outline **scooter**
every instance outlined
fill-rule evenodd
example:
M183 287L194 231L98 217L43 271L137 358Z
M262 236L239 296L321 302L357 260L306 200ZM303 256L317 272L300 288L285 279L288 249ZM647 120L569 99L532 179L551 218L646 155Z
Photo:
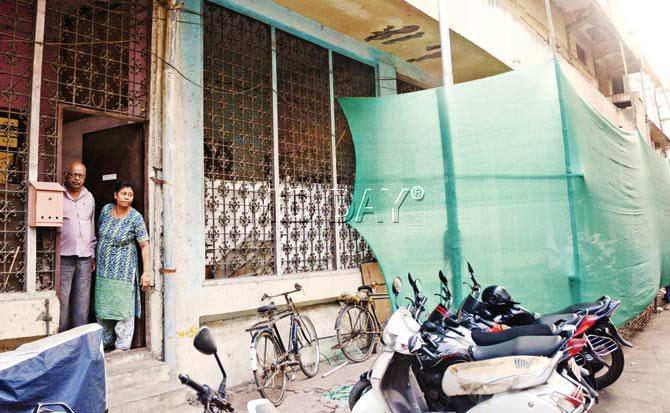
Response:
M462 401L461 405L451 405L452 409L458 412L514 411L536 406L540 412L588 412L595 399L587 387L565 375L559 374L555 368L564 356L561 350L551 358L518 356L497 358L499 354L492 352L478 351L474 357L475 363L455 363L447 368L443 376L442 391L455 401ZM423 331L417 320L419 312L416 305L409 305L413 312L403 307L399 308L390 318L382 336L384 349L369 372L355 385L350 396L350 406L353 412L385 412L428 411L428 406L412 366L423 359L436 360L448 358L452 353L446 352L429 337L433 332ZM545 343L533 348L539 352L553 352L555 345ZM393 283L393 292L397 297L402 287L400 279L396 278ZM426 303L422 298L418 300L416 280L410 280L415 292L415 304ZM473 373L487 370L490 366L492 374L478 375ZM472 379L476 382L464 385L467 381ZM579 368L575 368L576 374L580 374Z
M533 342L540 343L564 343L559 349L564 351L564 357L559 361L558 368L569 373L570 358L588 355L594 359L604 363L584 339L577 338L591 326L593 321L591 317L581 313L576 323L561 322L554 325L537 324L502 329L500 325L485 320L476 315L459 321L449 311L451 296L448 286L448 281L440 270L441 291L438 295L441 300L430 314L427 321L423 323L422 330L440 335L450 339L449 343L434 344L434 348L438 354L449 353L448 357L444 357L433 360L429 358L422 360L421 371L414 372L425 394L427 402L432 410L445 410L451 402L440 389L441 379L446 368L455 362L468 362L487 353L509 354L510 349L515 349L517 355L541 355L552 356L553 354L532 353L539 351L528 344ZM595 384L592 371L585 367L580 373L588 387L595 393ZM429 337L424 340L428 343L432 341Z
M620 305L620 301L604 296L595 302L574 304L559 311L543 315L529 311L513 300L507 291L501 286L490 286L485 289L480 300L481 287L474 277L474 270L468 261L468 269L472 283L470 286L471 292L462 302L458 312L459 319L465 319L472 316L477 315L492 322L513 326L552 324L561 321L571 323L576 323L579 314L587 314L590 325L581 332L589 345L594 351L598 358L587 354L577 357L578 365L587 366L594 371L597 389L602 389L614 383L622 374L625 363L623 351L621 346L633 347L632 343L621 337L610 318Z
M179 377L181 383L191 388L196 392L198 400L203 407L203 413L236 412L230 401L226 388L227 375L218 355L217 348L212 332L208 327L202 327L194 339L193 346L204 355L214 355L223 377L217 391L215 391L206 384L201 384L191 379L188 375L180 374ZM278 411L271 402L265 399L250 400L247 404L247 411L250 413L278 413Z

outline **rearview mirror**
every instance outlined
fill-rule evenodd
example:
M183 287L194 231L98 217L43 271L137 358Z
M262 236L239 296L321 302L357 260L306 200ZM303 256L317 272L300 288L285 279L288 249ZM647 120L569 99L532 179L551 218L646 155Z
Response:
M401 277L395 277L392 284L392 288L393 294L397 297L402 290L403 288L403 284L400 278Z
M448 284L448 280L444 274L442 270L440 270L438 274L440 280L442 284L444 284L446 287Z
M209 328L203 326L200 330L194 339L193 345L197 350L203 354L208 355L212 355L216 353L217 349L213 334Z
M414 282L414 285L417 292L421 292L422 291L422 287L421 280L417 278Z

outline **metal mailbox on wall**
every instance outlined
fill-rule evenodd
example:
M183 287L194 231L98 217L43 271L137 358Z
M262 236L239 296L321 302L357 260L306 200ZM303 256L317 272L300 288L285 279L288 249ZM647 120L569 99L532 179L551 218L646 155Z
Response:
M65 190L60 184L53 182L41 182L31 181L29 187L28 218L28 225L32 227L61 227L63 222L63 194Z

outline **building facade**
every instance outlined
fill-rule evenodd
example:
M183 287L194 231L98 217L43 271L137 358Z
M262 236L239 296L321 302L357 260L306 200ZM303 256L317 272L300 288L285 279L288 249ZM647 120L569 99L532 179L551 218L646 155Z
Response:
M305 290L294 298L312 319L320 336L332 336L339 293L361 284L360 264L375 257L362 238L339 218L346 213L354 182L355 154L346 120L335 99L340 96L381 96L440 86L440 47L436 5L431 1L395 1L191 0L179 4L136 0L105 2L89 0L7 0L0 5L0 198L3 214L0 285L0 342L5 349L57 331L59 262L57 230L26 226L28 181L60 182L64 165L81 158L89 167L88 185L100 207L111 200L111 185L115 179L135 180L141 186L134 206L142 212L150 230L153 254L154 289L143 296L145 310L133 346L147 349L170 365L172 375L187 370L207 382L217 382L219 370L190 346L199 327L210 326L217 336L231 384L249 380L248 351L250 336L243 330L254 322L262 293L275 294L300 283ZM559 53L566 71L585 98L618 126L639 129L660 152L669 142L665 134L651 131L653 104L631 85L644 66L640 56L617 31L616 20L604 1L551 1ZM551 55L543 0L449 0L452 67L456 84L546 61ZM324 339L321 349L328 353L332 342ZM653 73L639 75L653 83Z

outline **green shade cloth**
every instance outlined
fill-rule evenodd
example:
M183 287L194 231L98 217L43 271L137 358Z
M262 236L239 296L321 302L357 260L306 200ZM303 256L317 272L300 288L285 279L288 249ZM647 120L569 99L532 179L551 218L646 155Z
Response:
M379 98L343 98L339 100L348 119L356 149L356 174L354 194L348 222L364 236L377 256L388 285L397 274L405 277L408 272L421 279L431 308L437 299L431 294L438 291L438 269L450 274L452 293L459 299L470 290L459 282L468 280L465 262L471 262L481 285L504 284L515 299L534 311L548 312L578 301L590 301L606 294L623 301L614 319L619 322L631 318L649 305L660 284L670 282L670 169L667 160L657 155L637 131L627 132L610 123L579 96L554 62L450 87Z

